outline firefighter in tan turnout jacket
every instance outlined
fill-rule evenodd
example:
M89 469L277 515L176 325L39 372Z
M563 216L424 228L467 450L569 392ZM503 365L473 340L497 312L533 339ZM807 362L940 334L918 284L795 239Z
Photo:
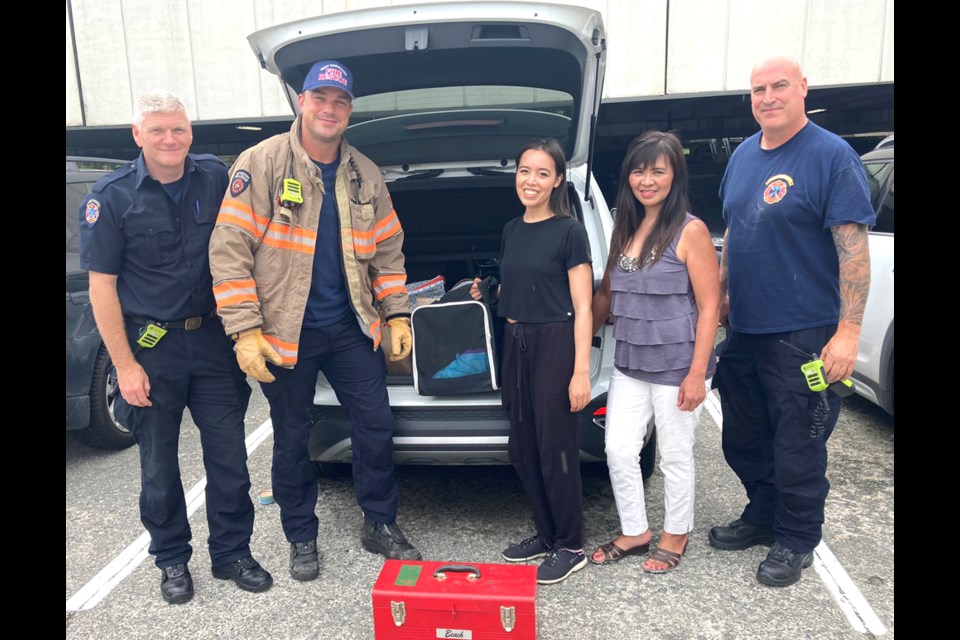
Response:
M405 538L396 524L397 490L393 472L393 419L387 396L385 363L380 347L383 322L390 324L390 359L398 360L408 356L412 345L402 249L403 231L378 167L342 139L352 111L352 73L337 61L321 61L312 66L299 97L300 112L289 133L273 136L241 154L235 163L210 244L210 262L217 308L227 333L235 339L239 367L259 381L268 401L274 429L273 494L280 507L284 533L290 543L290 574L297 580L313 580L319 572L316 470L309 456L310 410L319 371L323 372L350 418L355 491L365 517L360 539L365 549L391 558L420 559L420 553Z

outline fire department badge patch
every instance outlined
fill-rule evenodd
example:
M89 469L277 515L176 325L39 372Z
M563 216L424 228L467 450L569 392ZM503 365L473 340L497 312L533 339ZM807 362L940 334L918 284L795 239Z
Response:
M768 204L774 204L779 202L788 194L788 187L792 187L794 183L793 179L788 175L784 174L778 174L765 181L765 189L763 193L763 199Z
M231 181L230 192L232 196L236 197L246 190L249 185L251 178L250 174L244 170L238 170L233 177Z
M85 214L85 218L88 225L90 227L94 226L98 219L100 214L100 203L95 199L89 199L86 205Z

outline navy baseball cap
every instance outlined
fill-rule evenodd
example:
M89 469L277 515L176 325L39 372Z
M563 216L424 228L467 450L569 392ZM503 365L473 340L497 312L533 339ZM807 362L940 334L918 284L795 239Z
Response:
M352 88L353 82L352 73L345 65L333 60L324 60L314 64L305 78L302 91L304 92L324 87L333 87L345 91L353 100L354 96Z

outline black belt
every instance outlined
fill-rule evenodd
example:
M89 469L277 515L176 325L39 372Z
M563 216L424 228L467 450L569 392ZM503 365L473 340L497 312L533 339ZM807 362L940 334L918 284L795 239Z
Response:
M170 330L173 329L182 329L188 331L199 329L202 325L204 321L216 317L216 312L212 311L207 314L188 318L181 320L166 322L157 321L146 317L127 315L126 319L141 325L154 324L164 329Z

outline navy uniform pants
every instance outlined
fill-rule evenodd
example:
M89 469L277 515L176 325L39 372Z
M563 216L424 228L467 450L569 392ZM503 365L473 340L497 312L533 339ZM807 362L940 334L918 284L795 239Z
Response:
M831 390L826 392L827 406L820 408L821 395L810 391L799 367L813 358L781 343L790 343L808 354L819 354L836 329L836 325L775 334L730 333L727 348L718 362L719 386L723 416L722 447L726 461L742 482L749 501L741 516L744 521L757 526L773 526L776 541L797 553L811 552L821 540L825 501L830 486L826 477L827 457L826 443L838 420L841 401Z
M519 476L531 505L536 529L548 544L572 550L582 549L583 542L582 490L579 457L579 430L578 415L570 412L569 385L573 372L575 356L573 320L565 322L539 324L507 323L504 329L502 372L503 383L502 398L511 423L508 447L509 457Z
M212 565L222 565L250 555L249 543L253 529L254 511L249 493L250 483L246 462L244 419L251 390L236 362L231 343L218 318L205 318L202 326L194 331L170 330L154 348L140 350L135 356L149 377L151 407L133 407L118 397L115 408L116 417L134 436L139 446L141 465L140 513L142 522L151 537L149 550L159 568L189 561L192 555L191 536L179 466L178 449L183 411L187 406L199 430L207 481L205 490L207 516L210 534L208 542ZM127 321L127 332L133 347L140 325Z
M371 340L363 334L353 314L333 326L301 330L297 364L291 369L267 365L277 380L260 385L269 403L274 432L272 480L274 498L280 507L282 524L286 538L292 543L313 540L318 536L319 522L315 512L318 496L317 472L309 454L309 435L312 424L309 413L313 403L318 375L321 370L350 418L354 485L358 502L363 512L377 522L390 523L396 520L398 495L393 466L393 437L394 424L386 387L386 370L382 349L373 350Z

